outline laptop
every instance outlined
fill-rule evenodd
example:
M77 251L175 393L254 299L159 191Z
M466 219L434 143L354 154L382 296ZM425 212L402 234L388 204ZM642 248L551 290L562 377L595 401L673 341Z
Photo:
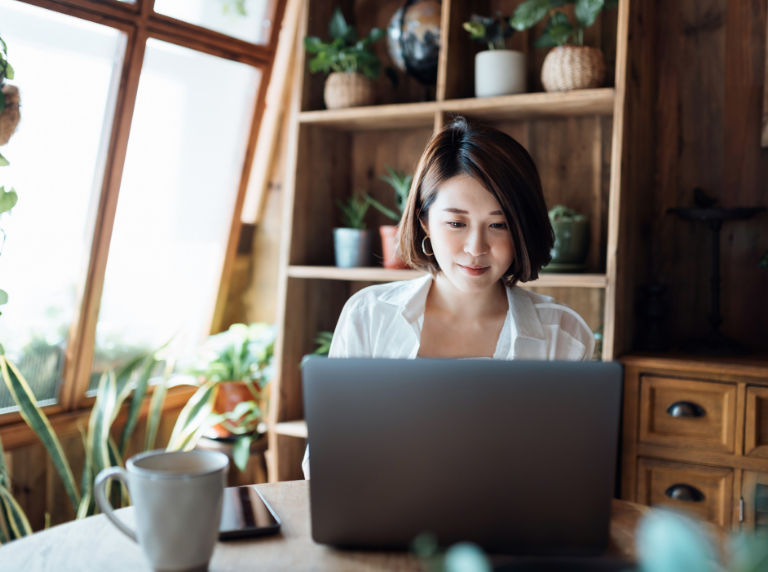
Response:
M485 359L336 359L314 356L305 359L303 370L304 402L310 448L310 500L312 537L318 543L351 548L407 549L419 534L431 533L442 547L468 540L495 554L592 557L603 553L608 545L611 504L614 490L623 367L615 362L504 361Z

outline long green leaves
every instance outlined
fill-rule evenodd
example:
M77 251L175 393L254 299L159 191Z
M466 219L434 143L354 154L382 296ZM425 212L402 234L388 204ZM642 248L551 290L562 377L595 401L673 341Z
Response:
M1 441L0 443L0 544L16 539L31 533L31 527L26 516L21 508L14 499L10 492L11 485L7 467L5 463L4 453Z
M191 450L210 424L211 413L217 389L217 382L209 381L199 387L197 391L190 398L180 413L174 426L167 448L169 450Z
M55 467L63 482L65 490L75 510L77 510L80 499L71 468L65 456L59 440L54 431L47 417L37 405L37 401L29 385L14 365L3 356L0 356L0 373L14 400L18 404L23 420L32 428L47 450Z

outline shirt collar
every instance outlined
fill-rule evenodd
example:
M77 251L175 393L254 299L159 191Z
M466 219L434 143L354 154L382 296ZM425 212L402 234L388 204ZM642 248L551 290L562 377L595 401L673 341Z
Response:
M385 290L379 297L381 301L392 304L402 309L402 314L405 319L410 322L416 322L424 313L427 296L432 283L433 277L431 274L425 274L424 276L400 283L397 288L389 289Z

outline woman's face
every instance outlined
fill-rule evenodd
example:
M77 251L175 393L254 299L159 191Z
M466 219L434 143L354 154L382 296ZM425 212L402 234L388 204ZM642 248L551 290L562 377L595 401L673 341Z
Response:
M496 286L511 265L514 254L512 237L503 211L497 199L475 179L462 174L447 180L438 187L436 198L429 209L426 223L422 226L429 237L434 255L442 272L453 286L463 292L476 292Z

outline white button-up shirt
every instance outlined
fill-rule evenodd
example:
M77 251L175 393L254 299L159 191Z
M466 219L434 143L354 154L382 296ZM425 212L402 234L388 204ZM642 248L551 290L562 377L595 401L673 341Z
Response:
M416 279L375 285L359 291L346 302L338 321L329 353L330 357L416 358L419 350L427 296L433 280L431 274ZM554 302L552 298L517 287L507 288L508 311L493 355L495 359L590 360L594 349L594 335L581 316L568 307Z
M328 357L417 358L427 296L433 280L431 274L416 279L375 285L360 290L347 301L338 320ZM493 355L494 359L590 360L594 350L594 335L581 316L568 307L554 302L552 298L517 287L507 287L508 311ZM305 477L309 478L309 448L307 448L302 465Z

